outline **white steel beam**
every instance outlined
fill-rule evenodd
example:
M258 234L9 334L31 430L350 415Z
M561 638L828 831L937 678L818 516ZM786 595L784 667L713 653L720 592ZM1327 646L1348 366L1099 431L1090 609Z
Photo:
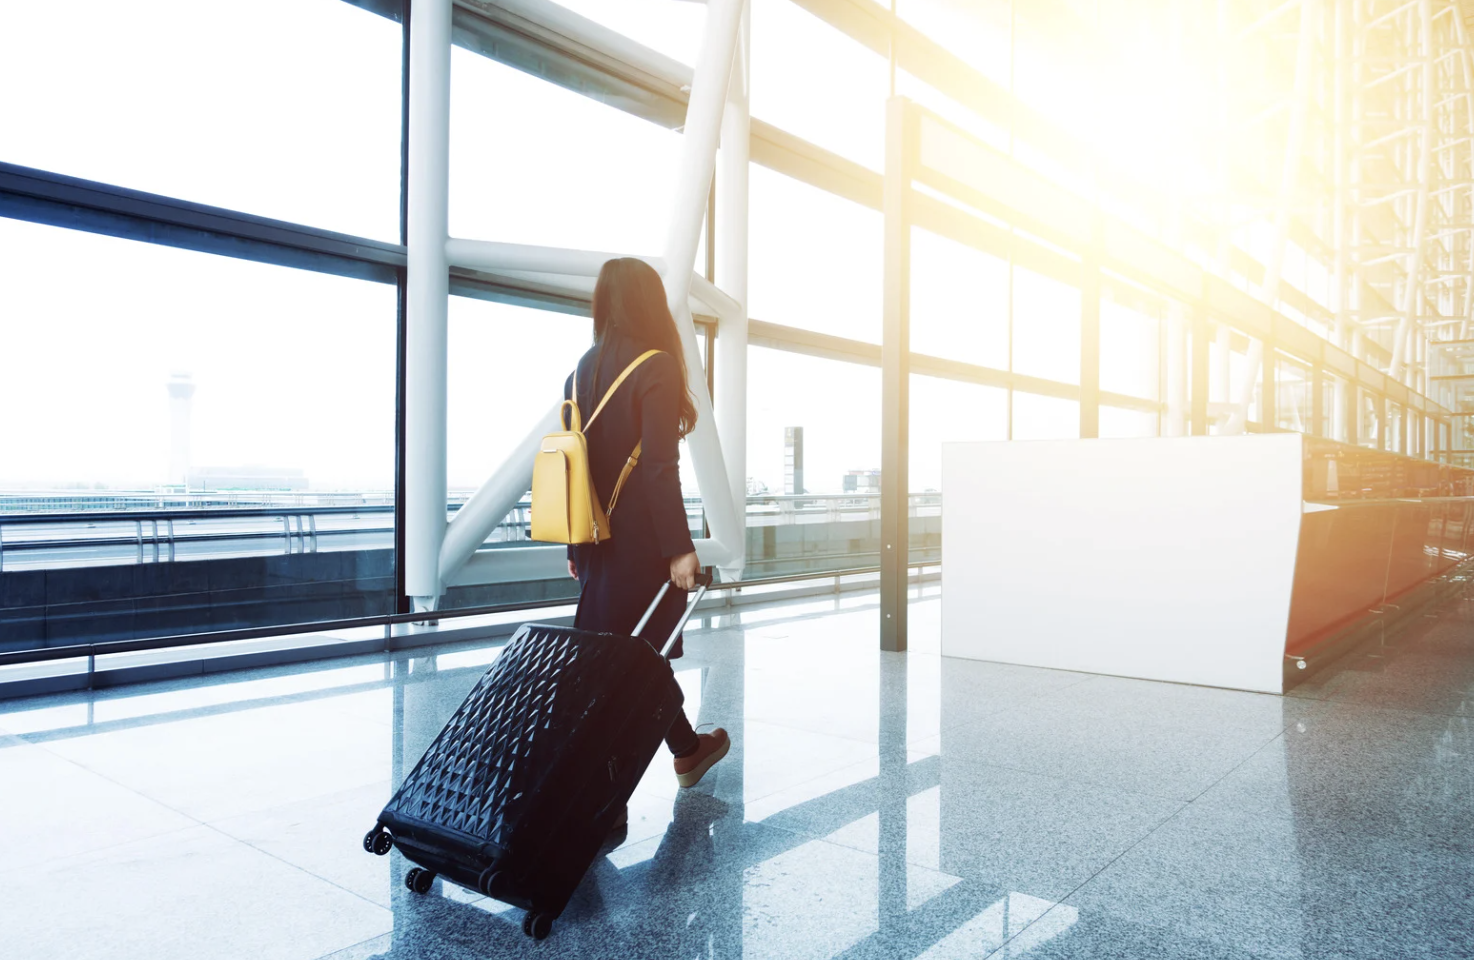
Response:
M665 275L667 262L661 257L597 251L588 251L500 242L451 238L445 244L447 260L450 266L483 271L558 275L591 279L597 276L602 265L610 259L634 255ZM689 294L725 322L735 322L739 307L737 300L698 274L692 273Z
M720 323L714 347L714 370L716 426L725 458L734 504L745 504L747 495L746 464L747 435L748 281L750 130L750 9L743 9L726 100L716 178L716 279L735 302L732 319ZM739 579L742 565L740 561L723 568L724 579ZM700 290L692 293L702 300Z
M451 0L416 0L410 15L409 108L406 325L405 521L404 588L418 610L433 610L442 591L439 560L447 523L447 342L448 266L444 250L448 233L449 119L451 26Z
M702 45L692 82L670 226L663 256L667 266L665 280L670 307L682 339L687 369L691 371L698 422L688 442L712 537L697 545L702 563L726 568L741 567L745 551L745 516L734 496L714 417L711 398L696 376L704 369L688 300L692 285L692 271L706 213L744 0L709 0Z

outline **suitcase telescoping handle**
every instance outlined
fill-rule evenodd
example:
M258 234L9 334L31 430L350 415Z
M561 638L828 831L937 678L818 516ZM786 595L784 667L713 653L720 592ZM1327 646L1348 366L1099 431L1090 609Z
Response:
M668 656L669 652L681 634L691 614L702 599L713 581L710 574L703 573L696 576L697 589L694 596L687 605L678 623L660 651L662 656ZM672 586L668 580L661 588L656 597L633 631L633 635L638 637Z

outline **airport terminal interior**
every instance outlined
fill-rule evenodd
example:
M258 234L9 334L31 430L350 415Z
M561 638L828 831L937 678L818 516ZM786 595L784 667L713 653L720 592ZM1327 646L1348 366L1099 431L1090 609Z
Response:
M17 960L491 958L1455 960L1474 957L1474 0L139 0L9 4L1 34L0 249L0 843L11 880L0 902L0 956ZM696 414L671 485L710 588L694 594L679 656L666 663L644 642L573 631L580 590L531 482L570 374L593 340L595 277L619 257L639 257L661 276ZM727 731L732 748L693 785L681 786L663 745L647 767L595 760L573 780L539 772L547 742L586 743L585 665L636 647L699 732ZM511 721L467 707L561 637L562 675L495 708L538 720L521 736L445 761L452 731L506 730ZM425 767L449 762L440 811L460 832L400 816ZM556 797L571 813L528 846L529 797Z

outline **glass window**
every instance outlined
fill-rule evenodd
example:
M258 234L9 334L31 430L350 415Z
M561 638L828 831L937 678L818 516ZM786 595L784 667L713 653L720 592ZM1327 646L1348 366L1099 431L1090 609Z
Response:
M1008 366L1008 266L1005 260L918 228L913 228L911 260L911 347L913 352L1005 370Z
M1103 391L1154 400L1159 395L1159 322L1157 317L1117 301L1107 294L1102 294L1100 308L1100 387Z
M1159 415L1155 412L1107 406L1101 406L1099 410L1099 436L1103 438L1134 438L1159 436Z
M1322 379L1323 403L1324 418L1322 426L1324 436L1342 442L1348 442L1347 405L1347 381L1326 372Z
M80 0L74 3L7 3L0 39L0 87L13 93L0 99L0 128L5 131L4 159L12 163L361 236L397 242L399 235L402 31L399 24L338 0L268 0L244 5L177 0L144 0L127 4L102 0Z
M896 76L896 93L907 97L951 123L970 133L998 151L1007 152L1010 145L1008 130L1002 124L1005 120L994 122L904 70L898 68Z
M747 442L748 500L748 557L745 577L753 578L876 565L879 557L878 529L880 456L880 372L878 368L750 346Z
M1275 411L1277 425L1282 429L1305 433L1313 432L1313 385L1311 369L1309 365L1289 357L1280 356L1275 359L1276 396Z
M1078 401L1014 391L1012 398L1012 440L1074 439L1079 437L1079 405Z
M1245 387L1250 374L1248 361L1252 346L1250 339L1230 330L1225 325L1217 325L1218 336L1210 347L1210 396L1218 405L1218 414L1211 432L1217 434L1222 432L1234 409L1243 403L1245 396ZM1261 423L1260 395L1263 387L1265 362L1260 361L1253 371L1253 381L1247 394L1248 405L1245 423Z
M1406 452L1403 443L1402 427L1403 423L1403 413L1401 405L1388 401L1386 405L1386 438L1385 449L1397 452Z
M942 490L942 444L946 442L1008 440L1008 398L1006 389L912 374L911 379L909 449L910 492L920 493Z
M1380 420L1378 402L1378 396L1358 387L1360 416L1357 439L1358 445L1371 448L1381 448Z
M450 233L456 237L576 248L621 254L660 255L670 226L671 191L679 161L680 139L677 133L463 49L455 47L452 58L452 103L450 145Z
M1073 384L1079 384L1081 295L1079 289L1066 283L1021 267L1015 267L1012 292L1013 314L1013 371L1028 375Z
M853 473L880 469L880 372L878 368L758 347L749 347L748 441L747 466L750 487L757 491L782 492L785 488L786 427L803 427L804 492L815 494L839 494L846 490L846 478Z
M749 314L757 319L874 343L881 341L883 306L883 225L881 213L753 164L750 179Z
M1063 22L1033 22L1027 5L1020 5L1020 15L1014 29L1012 88L1020 100L1060 123L1087 129L1093 126L1090 107L1096 98L1091 94L1100 80L1091 76L1090 66L1099 62L1099 55L1092 48L1090 38L1067 28Z
M751 14L752 44L751 108L753 116L820 146L880 172L884 165L885 103L889 94L889 61L788 0L754 0Z
M0 379L0 408L27 413L6 420L7 455L0 462L0 514L84 513L82 520L39 527L5 520L4 577L34 599L35 616L0 616L0 645L112 639L273 625L392 612L395 606L393 535L397 291L392 286L0 218L0 262L6 263L6 372ZM76 265L86 265L87 283L75 283Z
M1210 339L1208 344L1209 364L1208 388L1210 404L1223 405L1228 402L1231 390L1229 376L1229 357L1231 353L1231 330L1226 324L1210 321L1207 325Z
M463 501L473 493L562 396L563 383L591 342L592 323L588 318L457 296L449 298L447 479L452 502Z
M593 326L588 318L454 295L449 301L448 360L447 486L450 511L457 510L504 461L515 447L561 399L564 381L590 344ZM446 609L577 596L577 587L556 559L549 565L522 565L519 569L540 571L491 582L464 582L449 586L440 606ZM526 497L488 537L489 549L533 546L528 541L530 517ZM514 345L515 358L507 352Z

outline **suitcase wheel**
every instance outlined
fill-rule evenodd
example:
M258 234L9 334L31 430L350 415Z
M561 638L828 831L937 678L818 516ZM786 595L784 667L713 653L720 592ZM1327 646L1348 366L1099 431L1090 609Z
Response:
M392 839L387 831L377 825L365 835L363 842L365 850L376 855L382 856L388 853L392 846Z
M543 940L550 934L553 920L553 916L547 913L529 912L523 917L522 928L524 934L536 940Z
M490 867L482 871L478 878L478 887L481 893L489 897L496 898L500 885L500 871Z
M411 892L423 895L430 891L437 876L434 872L422 868L416 867L410 870L405 878L405 885Z

